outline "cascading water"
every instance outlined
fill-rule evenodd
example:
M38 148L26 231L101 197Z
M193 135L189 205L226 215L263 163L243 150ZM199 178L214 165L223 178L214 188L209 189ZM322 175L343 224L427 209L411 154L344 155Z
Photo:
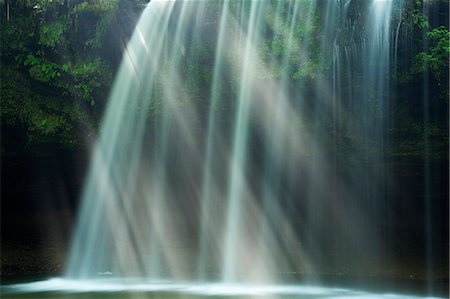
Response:
M389 170L385 164L384 148L389 141L386 132L390 92L389 83L391 60L396 58L398 31L400 25L402 1L368 0L369 4L351 0L221 1L171 1L153 0L146 7L127 47L112 90L93 155L66 269L66 278L82 281L95 278L144 279L151 282L164 281L220 282L226 284L279 284L297 275L305 281L319 282L322 275L351 264L355 275L379 271L389 247L382 224L386 216L386 199L389 192ZM350 15L351 5L360 5L361 16Z

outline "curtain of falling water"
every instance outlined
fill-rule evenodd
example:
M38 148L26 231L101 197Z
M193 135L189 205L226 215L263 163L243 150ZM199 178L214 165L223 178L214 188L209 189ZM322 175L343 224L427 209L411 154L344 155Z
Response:
M335 0L322 2L313 0L287 1L151 1L142 16L127 48L113 88L92 159L67 268L67 275L74 278L91 278L106 274L127 278L219 280L224 282L277 281L286 273L301 272L311 278L327 267L324 262L338 262L341 251L354 250L353 259L359 262L380 254L380 224L383 215L384 175L385 118L389 93L388 80L395 35L391 27L394 1L370 1L361 7L363 14L357 21L348 15L353 1ZM355 155L362 156L361 162L347 166L338 149L347 142Z
M133 200L139 190L135 189L134 182L139 179L137 174L145 120L147 105L146 98L155 84L155 71L158 67L159 58L163 55L167 22L170 15L170 6L154 5L143 13L142 20L154 20L140 22L125 52L124 58L113 88L107 110L104 117L100 135L93 154L90 171L85 188L76 231L67 267L67 276L85 278L95 276L100 272L120 271L120 275L129 275L140 274L145 266L146 244L152 237L142 231L144 227L134 221ZM143 40L144 36L153 40L151 48L152 55L148 55L150 48ZM138 67L146 64L145 68Z

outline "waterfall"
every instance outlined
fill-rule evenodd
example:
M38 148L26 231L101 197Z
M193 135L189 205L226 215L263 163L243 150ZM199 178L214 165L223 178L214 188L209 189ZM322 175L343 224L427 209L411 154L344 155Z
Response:
M302 278L314 281L328 264L340 265L353 259L363 271L365 261L377 261L383 258L380 223L383 219L387 186L385 182L388 170L384 167L388 102L390 96L389 79L397 38L393 21L401 7L401 2L372 0L366 5L351 0L221 1L171 1L153 0L146 7L126 49L112 89L92 157L65 275L76 280L111 276L116 278L182 281L217 281L225 283L281 282L289 274L300 274ZM362 16L350 15L352 5L362 5ZM340 257L351 250L346 259Z

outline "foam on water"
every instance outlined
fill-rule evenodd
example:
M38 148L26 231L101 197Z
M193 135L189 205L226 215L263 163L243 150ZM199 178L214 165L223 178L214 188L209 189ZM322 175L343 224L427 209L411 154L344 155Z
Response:
M423 297L390 293L373 293L366 291L354 290L342 288L330 288L319 286L293 285L247 285L233 284L213 283L209 284L205 283L198 284L157 281L153 282L138 280L105 279L91 280L73 280L56 278L43 281L12 285L2 287L3 295L12 294L50 292L77 293L90 293L94 292L103 293L114 293L118 292L137 293L173 293L208 297L223 296L256 297L282 298L292 296L304 296L308 298L359 299L383 298L396 299L414 299L418 298L441 299L438 297Z

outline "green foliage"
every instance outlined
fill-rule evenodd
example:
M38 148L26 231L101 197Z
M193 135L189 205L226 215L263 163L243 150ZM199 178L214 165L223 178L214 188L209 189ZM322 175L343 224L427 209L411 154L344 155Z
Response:
M1 51L0 54L3 59L7 59L11 57L15 57L19 53L26 53L29 49L34 44L35 40L35 31L34 24L33 20L28 17L24 16L16 16L13 21L7 22L2 22L0 28L1 40L0 47Z
M424 124L415 120L411 120L407 128L403 129L411 134L406 138L398 138L393 145L392 152L393 156L412 157L423 157L426 148L428 147L428 151L427 153L429 158L438 159L445 159L448 155L448 144L449 140L447 127L441 123L435 121L429 124L425 128ZM427 131L428 144L424 136L424 131Z
M66 64L62 67L67 70L66 72L71 76L74 84L72 86L68 85L66 87L71 93L75 97L81 98L89 102L92 107L95 103L96 90L100 89L103 86L108 86L112 78L110 71L109 65L104 61L99 58L94 58L96 59L81 61L76 64Z
M31 144L54 138L64 143L75 143L77 136L74 130L78 123L86 122L88 115L87 110L80 108L87 103L92 107L99 101L106 99L113 75L113 70L106 58L99 50L103 45L104 37L119 14L118 7L119 0L68 1L64 0L26 0L9 2L11 15L8 21L5 15L1 15L0 37L1 35L0 52L2 61L1 74L1 109L2 123L9 126L20 126L26 130L25 139ZM86 21L89 25L89 30L86 30Z
M2 88L0 89L1 93L0 110L2 117L2 122L13 126L19 122L26 122L35 107L35 101L34 101L30 83L18 72L8 67L2 67L1 78Z
M319 61L310 60L305 62L296 70L292 76L292 78L297 80L298 79L308 77L314 79L320 77L327 68L328 67L324 64L320 63Z
M429 21L427 16L423 14L423 7L424 5L423 0L409 0L405 2L403 10L403 24L411 28L416 27L421 30L425 30L429 28Z
M209 79L211 78L210 70L211 70L213 50L207 47L207 45L196 40L195 43L192 47L192 49L189 54L184 60L183 63L185 66L185 70L184 74L186 82L186 86L188 90L185 91L185 93L190 94L195 98L200 96L201 91L201 86L208 86L210 83Z
M403 7L401 29L399 37L397 65L393 66L395 71L393 74L395 82L402 84L407 84L416 80L419 80L418 76L428 75L432 75L434 84L438 87L438 97L445 99L449 97L448 82L448 75L450 47L449 44L450 35L447 27L443 26L437 25L437 19L433 14L427 15L429 13L445 4L446 0L436 0L432 1L416 0L406 0Z
M64 17L55 22L47 23L42 24L40 28L39 41L40 44L45 46L52 47L63 44L64 42L64 32L66 29L66 23L67 21Z
M95 16L98 20L97 24L95 28L95 32L94 36L86 41L85 44L94 48L100 48L102 44L103 38L109 27L114 18L118 12L118 0L99 0L90 2L84 1L74 7L71 12L72 15L77 16L89 13L90 14Z
M296 11L296 15L292 14L289 18L282 17L289 12L287 11L289 2L283 2L275 1L269 2L273 9L268 9L264 19L268 25L267 31L271 33L264 36L259 49L265 64L266 70L263 70L264 77L279 77L287 69L292 79L297 80L304 78L316 78L321 76L327 68L327 64L324 58L324 53L316 52L311 55L308 49L315 48L319 48L322 36L317 12L313 3L309 1L299 0L302 1L301 10ZM307 15L312 11L313 15Z
M434 76L438 81L442 81L442 76L444 72L448 72L450 48L450 33L445 26L441 26L433 29L426 34L427 42L430 45L426 51L418 53L415 57L412 69L412 73L419 73L430 70Z
M38 57L36 57L32 54L28 54L24 62L24 66L29 66L29 72L31 77L39 81L44 82L49 82L50 80L61 76L61 74L59 71L59 67L57 64Z
M2 117L2 123L11 126L21 126L25 128L27 133L25 137L29 143L35 143L44 140L49 137L58 138L61 142L69 144L74 143L74 124L84 118L83 113L69 101L64 101L49 95L45 96L35 93L36 86L25 76L16 69L9 67L2 67L1 78L2 86L0 95L2 100L0 103L0 113Z

